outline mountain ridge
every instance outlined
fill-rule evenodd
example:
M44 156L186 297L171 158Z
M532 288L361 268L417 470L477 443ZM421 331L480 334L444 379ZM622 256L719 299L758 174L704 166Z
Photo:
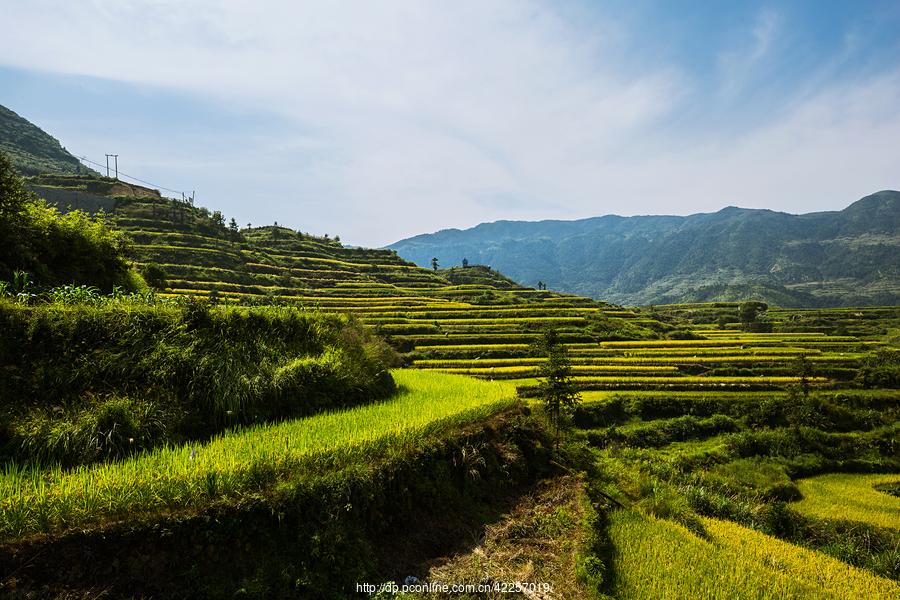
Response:
M507 220L481 224L465 230L452 229L411 237L388 246L405 258L423 266L434 256L444 265L457 264L464 258L493 266L521 283L533 285L540 280L561 290L625 304L734 300L745 294L787 306L838 306L856 304L897 304L900 297L900 192L885 189L855 201L842 210L795 214L767 209L751 209L729 206L715 212L686 215L597 216L573 221L553 220L523 222Z
M712 216L724 213L737 211L778 214L795 217L812 217L840 213L844 212L871 199L878 200L881 194L900 195L900 191L894 190L880 190L853 202L842 210L818 211L807 213L792 213L765 208L748 208L732 205L726 206L716 211L692 213L687 215L661 214L645 214L625 216L614 213L579 219L544 219L533 221L528 221L509 219L483 222L468 228L447 228L428 233L419 234L405 238L385 247L390 247L399 243L438 235L453 232L463 233L496 225L516 224L525 226L532 225L555 224L578 224L610 219L620 220L635 219L668 219L683 220L691 217Z

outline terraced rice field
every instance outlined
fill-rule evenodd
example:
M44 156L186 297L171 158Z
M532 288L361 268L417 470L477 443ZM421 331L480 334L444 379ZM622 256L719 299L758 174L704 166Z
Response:
M359 461L370 463L405 448L415 447L463 425L481 420L516 403L515 390L509 384L482 382L459 376L426 374L407 370L393 373L402 392L389 401L268 426L262 425L220 435L207 442L160 448L119 462L103 463L69 470L20 467L11 462L0 476L0 540L42 532L59 531L129 515L190 507L195 510L207 504L264 492L286 480L329 472Z
M348 248L333 239L302 234L283 227L272 226L244 229L238 235L215 223L208 213L176 202L141 200L118 200L110 219L112 225L129 233L134 240L133 256L137 265L157 264L168 273L168 288L160 295L215 297L220 301L250 303L286 302L312 309L352 313L410 350L414 346L457 346L531 343L543 326L551 325L564 331L569 342L589 342L594 339L583 331L591 319L604 318L615 324L633 320L633 326L644 333L657 322L640 318L633 312L581 297L526 288L483 266L436 271L422 269L387 250Z
M776 389L800 382L797 360L802 357L809 366L808 384L817 387L838 387L841 381L852 378L862 354L858 347L866 341L850 336L762 334L731 331L698 331L705 339L578 342L568 344L575 380L585 390L617 389L705 389L709 388ZM494 379L526 379L535 377L541 361L530 355L530 348L522 334L480 334L481 343L452 343L465 337L445 335L446 343L422 344L422 336L408 336L415 342L413 367ZM393 335L402 335L398 323Z
M612 515L610 533L614 546L615 596L622 599L665 598L699 598L703 599L736 598L782 599L787 598L896 598L900 592L898 584L819 553L798 547L729 522L710 519L701 520L710 539L702 539L679 524L634 512L622 510Z
M803 514L831 520L857 521L881 527L891 528L900 530L900 498L878 489L883 486L900 484L900 474L850 474L836 473L799 480L799 488L804 498L792 506Z
M216 295L219 299L237 302L286 301L310 308L355 314L407 355L413 367L465 374L486 379L506 379L527 386L537 373L539 362L534 361L530 345L547 325L556 329L572 354L576 381L585 390L624 389L777 389L797 382L795 360L803 355L813 370L809 383L826 388L851 378L861 355L878 344L852 335L828 335L815 331L745 333L732 328L715 330L705 323L697 323L697 339L656 339L665 328L652 318L627 309L569 295L529 289L483 267L437 271L421 269L388 251L347 248L331 239L300 234L281 227L265 227L243 230L238 241L182 206L165 207L144 200L123 203L113 216L115 224L134 235L137 262L157 262L170 272L170 295ZM697 309L687 306L660 309L691 312ZM601 341L610 334L632 339ZM800 318L786 313L785 321ZM496 362L517 359L522 362Z

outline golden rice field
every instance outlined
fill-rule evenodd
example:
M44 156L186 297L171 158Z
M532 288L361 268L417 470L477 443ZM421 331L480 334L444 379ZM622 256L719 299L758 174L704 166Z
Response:
M825 519L857 521L887 528L900 529L900 498L875 489L879 485L900 483L900 474L853 474L835 473L800 480L798 485L804 499L790 505L802 514Z
M261 425L218 435L206 443L159 448L118 462L97 464L69 470L57 468L31 470L9 465L0 476L0 539L77 527L126 515L184 507L197 508L205 503L252 494L283 481L322 474L353 463L367 465L410 448L421 447L425 438L434 438L467 423L481 420L516 403L515 387L499 382L484 382L461 376L403 370L393 373L401 392L388 401L271 425Z
M777 362L785 362L785 356L767 356L763 355L753 356L717 356L675 357L666 355L655 356L606 357L602 358L594 357L581 358L577 357L572 359L573 364L610 365L620 365L624 367L646 365L713 364L747 364ZM539 363L541 359L525 357L505 359L490 359L494 366L501 366L500 360L508 361L502 366L511 365L516 365L520 366ZM817 356L809 362L816 363L851 363L857 359L852 356ZM450 361L442 361L433 359L416 361L416 366L425 367L434 367ZM452 366L458 368L469 366L476 367L480 361L471 360L467 361L460 359Z
M517 350L526 351L530 348L530 344L486 343L484 344L450 344L435 346L416 346L414 350L419 351L426 350L432 353L446 353L461 352L477 350L494 350L517 351Z
M756 599L827 598L891 599L900 597L900 585L819 553L796 546L731 523L710 519L702 519L710 540L704 540L677 523L623 509L613 512L608 533L613 544L614 596L622 600L642 600L650 598L695 599L752 598Z
M636 384L649 383L662 385L667 384L679 385L716 386L741 385L747 386L758 385L768 385L775 386L799 383L801 378L792 376L680 376L676 377L658 376L653 377L645 376L577 376L572 378L575 383L595 383L599 384L632 383ZM827 383L827 378L808 378L810 384Z
M797 347L771 347L773 346L743 348L739 346L728 348L719 347L705 348L700 347L686 348L641 348L624 351L620 349L586 348L570 350L574 356L586 355L611 356L654 356L658 355L673 356L700 356L705 355L726 356L739 355L737 356L764 354L769 355L780 355L795 356L804 355L812 357L822 354L821 349L812 349Z

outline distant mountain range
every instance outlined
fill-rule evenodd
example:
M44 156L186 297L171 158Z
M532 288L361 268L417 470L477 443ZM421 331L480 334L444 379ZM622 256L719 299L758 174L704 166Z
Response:
M605 216L573 221L502 221L482 224L467 230L452 229L412 237L390 245L401 257L427 267L435 256L444 268L462 262L487 264L523 284L535 287L540 280L555 289L628 305L737 300L755 298L786 307L843 306L900 303L900 191L880 191L855 202L843 210L795 215L767 210L728 207L715 213L684 216Z
M14 167L24 175L54 174L67 175L99 174L85 166L62 146L59 141L35 125L11 110L0 104L0 150L9 156Z

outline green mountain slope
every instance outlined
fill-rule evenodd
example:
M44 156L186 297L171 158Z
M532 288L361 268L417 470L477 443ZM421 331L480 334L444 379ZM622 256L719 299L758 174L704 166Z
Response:
M857 201L842 211L794 215L772 211L729 207L716 213L679 216L600 217L576 221L501 222L482 224L467 230L446 230L403 240L389 246L404 258L425 266L434 256L444 265L459 264L463 259L491 265L521 283L534 286L539 279L558 289L624 304L655 304L677 302L730 301L753 297L784 306L841 306L872 304L895 304L900 302L900 191L882 191Z
M53 174L97 174L92 170L83 166L79 160L62 147L58 140L27 120L5 107L0 106L0 150L9 156L14 167L24 175Z

